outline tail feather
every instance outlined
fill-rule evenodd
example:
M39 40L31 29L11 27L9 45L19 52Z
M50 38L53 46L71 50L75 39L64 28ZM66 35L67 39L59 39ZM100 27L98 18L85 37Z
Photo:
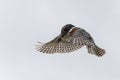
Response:
M99 57L101 57L105 54L105 50L95 45L93 46L87 46L88 52L89 53L93 54Z

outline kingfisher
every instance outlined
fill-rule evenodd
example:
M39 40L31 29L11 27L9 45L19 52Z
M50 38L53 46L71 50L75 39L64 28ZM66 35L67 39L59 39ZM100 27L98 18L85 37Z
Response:
M72 52L79 49L84 46L86 46L88 53L95 55L99 57L101 57L106 53L105 50L106 49L103 49L97 46L95 43L94 39L92 37L86 30L79 27L77 27L71 24L66 24L68 25L63 26L61 30L61 33L56 37L52 40L46 43L37 42L40 44L38 45L37 46L37 51L44 53L52 54L55 53L67 53Z

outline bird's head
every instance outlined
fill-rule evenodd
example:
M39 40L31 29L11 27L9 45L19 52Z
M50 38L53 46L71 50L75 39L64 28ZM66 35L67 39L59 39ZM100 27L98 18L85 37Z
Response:
M75 26L71 24L68 24L64 26L63 27L61 30L62 37L66 34L74 27L75 27Z

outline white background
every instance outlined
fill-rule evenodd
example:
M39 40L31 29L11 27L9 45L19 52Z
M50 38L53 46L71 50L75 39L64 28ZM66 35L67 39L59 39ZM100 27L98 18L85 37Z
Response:
M120 0L0 0L0 80L120 80L120 24ZM85 29L91 34L95 41L97 45L105 49L106 49L106 54L100 58L96 56L88 54L86 48L84 47L80 49L69 54L43 54L36 51L35 46L37 44L37 40L44 43L50 41L60 33L60 30L64 25L69 23L74 25Z

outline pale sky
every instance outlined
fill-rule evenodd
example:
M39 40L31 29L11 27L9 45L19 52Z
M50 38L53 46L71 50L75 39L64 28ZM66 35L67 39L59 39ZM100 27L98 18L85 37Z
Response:
M0 80L120 80L120 46L119 48L120 40L120 0L0 0ZM72 24L78 27L85 29L91 34L95 41L97 45L105 49L107 54L100 58L96 56L88 54L86 48L84 47L78 50L71 53L61 54L58 53L54 54L43 54L36 51L35 45L37 45L37 41L43 42L43 43L47 42L51 40L59 34L60 34L60 29L66 24Z

